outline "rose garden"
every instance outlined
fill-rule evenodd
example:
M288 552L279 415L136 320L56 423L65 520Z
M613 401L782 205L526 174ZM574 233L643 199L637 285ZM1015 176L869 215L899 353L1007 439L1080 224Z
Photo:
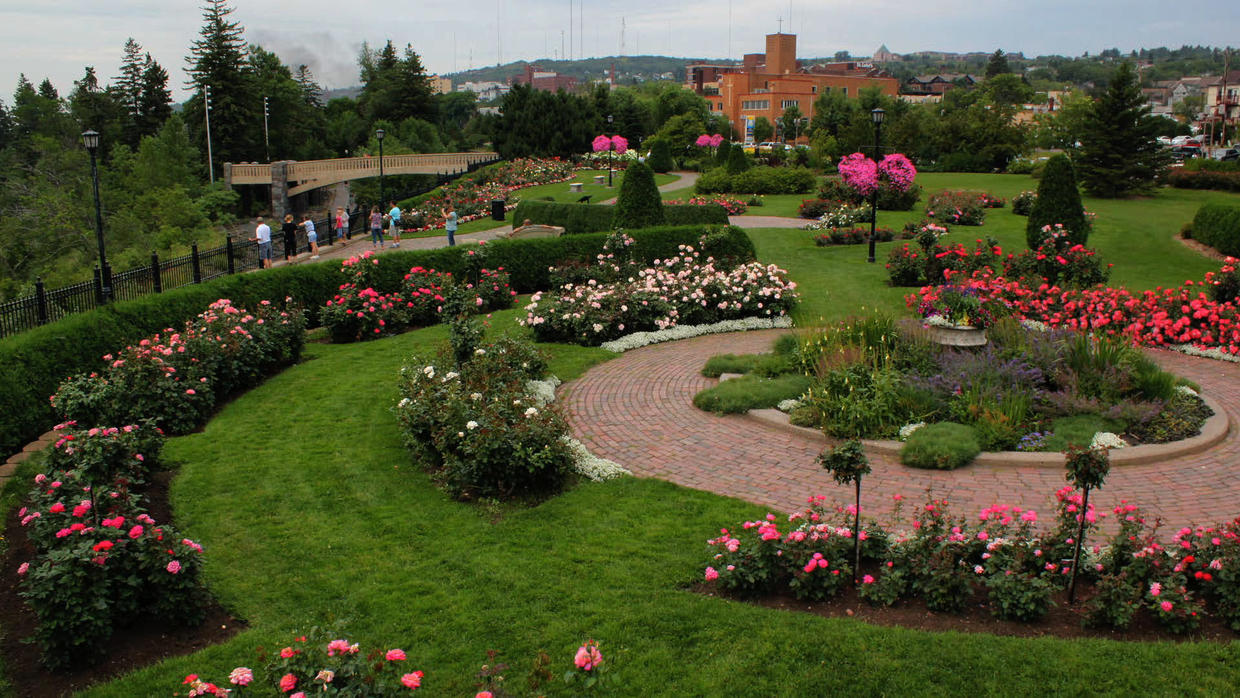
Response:
M93 311L3 342L24 373L29 414L5 425L23 443L57 425L49 447L23 463L5 488L7 603L30 639L6 638L6 670L16 694L157 695L577 695L717 695L773 695L983 693L1226 694L1240 682L1240 517L1235 418L1240 417L1240 271L1224 251L1240 237L1240 196L1169 187L1141 200L1082 199L1067 158L1052 158L1041 175L920 173L904 155L846 157L825 173L782 161L756 165L742 149L706 133L693 145L703 173L662 177L604 135L578 162L526 160L475 173L412 204L434 212L451 198L483 241L366 254L231 277ZM497 196L537 223L565 227L559 237L495 240L479 214ZM565 200L566 183L615 164L616 204ZM433 213L406 221L410 234L434 236L443 223ZM879 262L864 260L873 224Z

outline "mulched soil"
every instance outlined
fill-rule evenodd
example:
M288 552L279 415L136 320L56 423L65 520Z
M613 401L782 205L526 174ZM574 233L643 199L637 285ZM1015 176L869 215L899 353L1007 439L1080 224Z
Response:
M14 572L21 562L34 558L34 550L15 515L4 526L8 549L0 559L0 639L0 653L4 658L4 672L12 684L14 696L37 698L64 696L171 656L188 654L225 641L245 628L245 624L213 601L201 626L190 628L170 626L156 619L146 618L115 632L109 643L109 653L100 663L65 673L51 673L42 668L38 647L21 641L33 634L37 619L18 594L18 577ZM170 470L153 473L147 492L149 513L157 522L173 521L168 501L168 486L172 476Z
M1165 630L1151 614L1139 611L1126 631L1083 627L1085 603L1094 593L1092 585L1078 584L1076 605L1068 605L1066 590L1054 595L1054 605L1042 620L1030 623L1000 620L992 615L984 587L974 592L972 600L961 614L930 612L919 598L903 600L891 607L873 606L859 597L853 588L847 588L833 599L821 602L797 600L792 594L774 594L756 598L738 599L720 590L712 583L696 583L691 590L704 595L730 598L768 608L809 613L829 618L850 617L875 625L939 632L952 631L1018 637L1092 638L1134 642L1175 641L1232 642L1238 635L1217 619L1206 616L1197 632L1186 635L1175 635Z

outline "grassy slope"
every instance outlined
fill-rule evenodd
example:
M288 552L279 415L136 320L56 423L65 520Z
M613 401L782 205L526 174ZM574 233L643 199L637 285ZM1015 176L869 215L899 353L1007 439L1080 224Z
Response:
M102 696L167 695L190 671L219 679L238 663L253 667L255 646L281 646L290 632L339 618L347 621L350 635L368 647L400 645L409 652L413 665L428 672L425 690L431 695L467 695L487 649L499 649L518 682L537 648L548 649L561 671L580 639L597 637L606 651L627 650L617 664L627 695L823 695L844 691L866 695L997 694L1225 695L1240 682L1237 645L1125 643L922 633L776 611L685 593L677 587L699 575L706 537L759 511L749 504L651 480L630 479L583 486L532 509L512 511L494 525L479 508L447 501L409 461L388 408L395 399L394 375L403 357L445 337L442 327L368 344L309 347L306 361L228 405L203 433L170 440L167 455L183 464L172 491L179 525L207 546L207 580L223 601L253 625L231 642L149 668L90 692ZM1164 190L1155 201L1088 203L1100 215L1095 243L1117 264L1115 280L1145 287L1196 278L1212 266L1167 240L1204 200L1228 195ZM881 246L879 264L867 265L862 247L816 248L803 230L753 230L760 258L788 267L806 297L800 320L857 313L861 306L899 308L904 290L887 288L881 261L892 244ZM1006 197L1032 185L1028 178L924 174L922 184L931 192L944 186L984 188ZM1004 209L993 212L982 231L1020 248L1024 220ZM597 350L557 346L553 369L567 378L604 356ZM913 214L884 214L879 224L897 226ZM512 313L494 319L502 327Z

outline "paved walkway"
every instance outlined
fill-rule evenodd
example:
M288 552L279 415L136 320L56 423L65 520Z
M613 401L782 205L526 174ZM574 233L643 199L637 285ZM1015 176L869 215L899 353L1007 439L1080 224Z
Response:
M705 360L714 354L768 351L779 330L702 337L641 348L591 369L581 378L565 386L562 401L573 432L594 454L619 462L641 477L656 477L689 487L741 498L786 513L803 507L808 496L822 494L842 505L851 502L852 488L838 486L814 461L825 446L821 440L759 424L741 416L718 416L695 409L691 397L717 381L699 375ZM1240 511L1240 439L1234 426L1225 440L1208 451L1165 464L1116 466L1102 489L1090 499L1106 512L1123 498L1139 505L1149 514L1160 516L1170 526L1231 521ZM901 465L895 458L871 454L872 474L864 479L863 505L881 519L890 516L893 493L918 504L928 488L952 502L955 513L971 515L992 504L1001 503L1034 508L1045 518L1053 514L1054 492L1065 484L1062 467L973 465L951 472L917 470ZM1165 352L1153 352L1159 363L1172 372L1198 382L1230 414L1234 425L1240 413L1240 365Z

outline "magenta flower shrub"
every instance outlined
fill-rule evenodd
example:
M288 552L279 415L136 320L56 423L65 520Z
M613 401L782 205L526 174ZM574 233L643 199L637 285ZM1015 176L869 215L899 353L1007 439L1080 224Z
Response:
M985 214L984 198L990 197L985 192L944 190L931 196L927 202L926 216L933 221L946 225L980 226L984 224Z
M912 186L917 172L911 161L901 153L889 154L877 163L860 153L854 153L841 158L837 168L846 185L859 195L868 196L885 184L898 191L906 191Z
M717 268L714 258L705 257L692 246L680 245L678 256L656 261L648 268L602 255L598 258L599 277L616 279L609 282L590 277L582 284L567 284L548 292L535 294L518 323L531 328L539 342L569 342L592 346L635 332L669 328L679 324L698 324L755 316L783 316L794 307L797 299L794 282L788 281L783 270L771 265L748 263L727 271Z
M74 376L63 382L51 399L53 407L68 421L91 426L135 423L149 418L170 434L186 433L204 422L217 401L296 361L304 343L304 317L299 310L283 310L264 300L253 312L236 307L228 299L220 299L179 331L172 328L102 358L107 363L100 371Z
M674 199L665 200L663 205L686 205L701 206L715 204L722 206L729 215L740 215L746 212L748 207L746 202L736 197L720 194L708 196L694 196L685 201Z
M37 555L19 566L20 593L39 619L33 639L41 648L43 662L53 670L103 657L114 630L148 617L192 625L202 621L207 596L199 577L202 547L166 525L160 525L144 511L140 494L134 489L157 463L163 436L151 425L82 429L71 423L57 426L61 433L48 458L48 471L35 476L27 505L18 510L20 524L26 528Z

